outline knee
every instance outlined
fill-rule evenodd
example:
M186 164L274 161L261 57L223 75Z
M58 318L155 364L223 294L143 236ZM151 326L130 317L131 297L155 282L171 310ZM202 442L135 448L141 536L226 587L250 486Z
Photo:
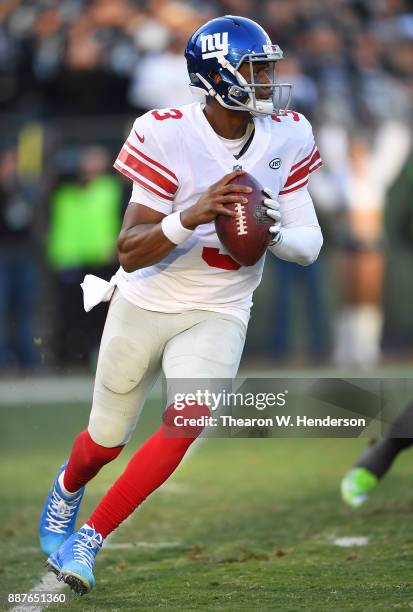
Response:
M108 448L112 448L125 445L129 441L134 429L133 424L126 420L122 420L119 418L115 419L108 416L99 415L93 416L90 417L88 428L89 433L93 441L98 445Z
M208 406L201 404L190 405L184 404L183 408L179 409L172 404L165 410L163 417L163 425L166 437L183 438L190 438L194 439L199 436L207 424L208 418L211 414Z
M113 393L121 395L126 395L136 388L142 380L147 370L149 363L148 356L142 351L142 347L135 342L126 338L117 336L112 338L104 348L102 354L99 358L98 369L100 373L102 383L106 389Z

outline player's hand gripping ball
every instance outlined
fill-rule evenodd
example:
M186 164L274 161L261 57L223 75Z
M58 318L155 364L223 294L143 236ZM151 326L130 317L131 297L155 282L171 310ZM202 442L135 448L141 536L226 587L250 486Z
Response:
M225 207L238 213L238 218L222 215L218 215L215 220L215 226L218 237L233 259L243 266L251 266L258 262L265 252L269 243L272 239L269 229L275 222L266 214L267 208L263 202L265 195L262 187L256 179L250 174L246 172L231 179L230 184L248 185L253 190L248 194L240 194L240 202L225 204ZM248 198L248 203L242 203L241 195Z

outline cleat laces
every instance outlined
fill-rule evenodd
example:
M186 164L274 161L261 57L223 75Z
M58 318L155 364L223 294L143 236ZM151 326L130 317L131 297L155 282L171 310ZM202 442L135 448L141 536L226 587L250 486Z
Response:
M46 521L47 523L46 530L59 534L65 534L68 524L77 508L77 505L82 495L78 495L73 498L74 499L64 500L57 492L54 488L52 496L50 507L47 512Z
M102 546L103 542L103 538L102 535L95 531L90 534L79 532L78 535L79 539L74 543L73 548L74 559L83 564L92 572L95 558L95 556Z

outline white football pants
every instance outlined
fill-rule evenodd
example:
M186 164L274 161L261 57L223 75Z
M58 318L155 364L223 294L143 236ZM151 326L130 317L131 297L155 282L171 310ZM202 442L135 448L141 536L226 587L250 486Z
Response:
M91 436L96 443L106 447L115 447L126 443L132 435L145 401L162 369L166 379L234 379L237 373L245 341L246 327L237 317L209 311L195 310L176 314L156 312L142 309L125 299L117 289L111 301L101 341L96 374L92 407L88 429Z

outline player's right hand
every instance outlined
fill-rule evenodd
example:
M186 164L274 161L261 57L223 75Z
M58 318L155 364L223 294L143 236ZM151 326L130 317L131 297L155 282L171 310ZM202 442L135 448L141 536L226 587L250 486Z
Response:
M246 195L241 198L242 203L247 203L248 201L246 196L252 191L251 187L228 183L236 177L245 173L241 170L236 170L226 175L210 187L199 199L195 204L181 213L180 217L182 225L189 229L194 229L199 225L208 223L212 221L219 215L224 215L234 217L238 216L236 212L227 209L224 205L230 203L235 203L240 201L239 193L243 193Z

